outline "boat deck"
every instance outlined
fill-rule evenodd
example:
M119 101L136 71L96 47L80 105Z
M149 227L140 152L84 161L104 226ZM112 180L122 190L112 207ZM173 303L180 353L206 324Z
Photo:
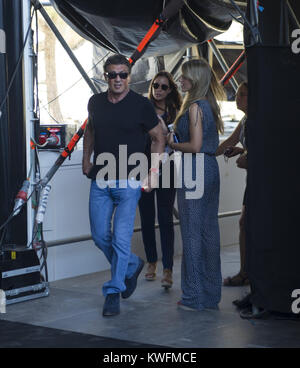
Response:
M145 344L176 348L251 348L300 347L300 326L298 321L280 319L273 317L263 320L244 320L240 318L238 311L232 303L234 299L243 297L248 291L248 287L223 287L219 311L208 310L199 312L182 310L177 307L176 303L180 297L180 257L176 257L174 268L174 287L167 292L160 286L160 278L151 282L147 281L141 276L138 281L138 286L135 292L129 299L121 301L121 314L114 317L102 317L102 309L104 298L101 292L101 284L109 278L109 271L100 272L57 281L50 283L50 296L14 304L7 306L6 314L0 314L0 320L19 322L31 325L46 327L100 337L107 339L105 347L121 347L115 343L113 339L126 341L136 347L141 347ZM239 268L239 254L237 246L222 247L221 256L223 277L235 274ZM17 343L21 329L9 330L1 329L1 335L0 346L7 346L10 340L3 345L3 341L15 332L14 341L11 346L21 346ZM26 346L38 347L38 343L29 332L27 336L22 333L22 338L27 340ZM161 275L162 268L160 263L157 275ZM65 337L65 345L68 346L68 333ZM84 347L89 347L87 338ZM42 345L47 348L47 342ZM80 335L83 342L84 335ZM101 339L98 346L101 348Z

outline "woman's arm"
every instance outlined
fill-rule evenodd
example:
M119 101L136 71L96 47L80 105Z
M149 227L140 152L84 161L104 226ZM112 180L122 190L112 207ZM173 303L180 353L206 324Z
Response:
M242 124L241 126L241 121L237 126L233 132L226 140L221 143L216 151L215 155L218 156L222 154L224 154L225 150L230 147L234 147L237 143L238 145L241 130Z
M202 145L202 139L203 135L202 126L202 111L196 103L192 103L189 109L189 125L190 141L182 143L174 143L173 133L168 134L168 144L172 149L180 151L184 153L196 153L200 152Z
M160 115L157 115L159 120L159 123L162 129L163 133L164 136L166 137L168 133L168 129L165 122L164 121Z

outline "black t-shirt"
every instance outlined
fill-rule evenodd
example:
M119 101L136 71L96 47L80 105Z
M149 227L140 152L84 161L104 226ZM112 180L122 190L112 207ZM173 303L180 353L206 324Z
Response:
M95 137L94 152L94 167L88 176L95 179L99 170L107 165L107 161L100 165L95 163L100 154L108 153L114 155L116 166L115 165L116 179L127 179L130 171L139 164L135 165L128 165L128 157L134 153L144 153L146 144L147 132L153 128L158 124L158 119L155 111L152 105L148 99L130 90L126 96L120 101L114 104L108 100L107 92L93 95L90 99L88 105L89 118L93 125ZM119 145L126 145L127 155L119 157ZM123 162L127 162L127 170L122 169L119 173L119 162L121 158L121 167ZM125 152L123 146L121 152ZM104 177L104 179L110 179L110 177Z

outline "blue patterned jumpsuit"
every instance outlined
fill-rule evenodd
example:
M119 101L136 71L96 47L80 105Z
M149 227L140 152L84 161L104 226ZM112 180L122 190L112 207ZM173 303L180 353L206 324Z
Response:
M202 111L202 119L203 137L201 151L204 155L204 192L202 197L198 199L186 199L186 191L192 191L184 186L177 190L178 207L179 213L183 248L181 278L182 297L181 303L189 307L199 310L206 308L218 309L218 304L221 298L221 289L222 283L220 253L220 237L218 219L219 195L220 184L218 163L215 156L215 152L219 144L219 138L214 118L209 102L206 100L200 100L196 102ZM189 116L188 111L180 118L175 129L181 143L190 141L189 128ZM193 179L195 179L196 154L192 154ZM184 160L182 163L184 171Z

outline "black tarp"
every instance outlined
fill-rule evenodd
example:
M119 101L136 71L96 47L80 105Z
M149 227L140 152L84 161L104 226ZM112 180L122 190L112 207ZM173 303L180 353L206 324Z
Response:
M146 1L130 0L116 0L112 2L83 0L51 0L56 10L71 27L85 38L93 42L95 46L95 53L94 63L98 65L93 71L94 81L101 92L107 88L103 76L103 63L97 63L108 51L120 53L130 57L155 20L164 9L174 2L170 0L150 0ZM197 44L199 48L199 53L205 55L206 41L228 29L232 22L232 15L238 18L239 14L231 4L229 0L187 0L179 11L166 22L157 38L152 41L141 59L136 63L132 73L131 82L131 88L137 92L146 94L150 81L157 71L165 69L171 72L176 79L180 71L179 67L184 60L183 56L187 48ZM238 56L238 52L222 51L230 67ZM237 76L238 81L245 80L246 69L244 65ZM234 96L234 91L229 83L226 88L229 96ZM220 80L225 73L214 63ZM246 1L238 1L241 10L246 10ZM154 56L154 60L148 59Z
M90 0L51 0L56 9L71 26L79 33L96 44L114 52L121 53L129 57L133 52L145 35L156 18L170 2L165 0L149 0L145 1L135 0L94 1ZM193 44L201 43L225 31L230 27L232 20L232 14L237 16L238 14L229 1L215 0L186 0L181 10L167 21L157 39L152 42L146 51L145 56L165 55L185 49ZM243 8L247 1L239 1Z
M51 0L54 7L67 23L82 36L94 43L94 62L96 66L93 71L93 79L100 91L106 90L106 84L103 77L103 62L98 63L101 58L106 55L107 50L124 54L130 57L156 18L172 1L157 0L141 1L134 0L109 2L105 1L63 0ZM147 93L150 81L157 71L165 69L171 72L176 79L180 73L180 66L184 60L183 56L187 47L198 44L199 54L206 56L207 40L227 30L231 24L232 16L239 17L238 12L232 6L229 0L189 0L184 2L183 8L167 21L159 35L155 40L151 42L142 58L136 63L132 73L131 82L131 88L137 92L143 94ZM221 50L229 67L235 61L241 51L237 50ZM246 79L246 62L235 77L239 82ZM225 74L215 59L214 66L220 80ZM229 83L226 88L228 98L233 98L235 92ZM241 10L246 10L246 1L238 1ZM151 61L149 57L154 57Z

